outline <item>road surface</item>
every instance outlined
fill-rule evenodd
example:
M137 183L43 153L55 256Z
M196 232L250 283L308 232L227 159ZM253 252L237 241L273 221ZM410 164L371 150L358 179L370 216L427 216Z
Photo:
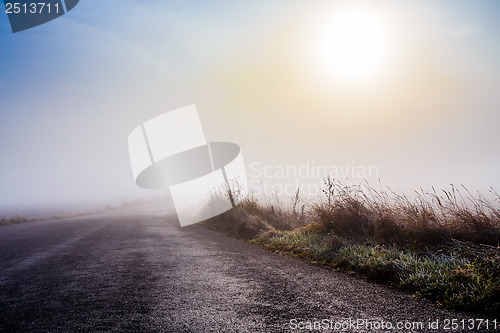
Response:
M310 265L293 258L269 252L247 243L227 237L197 225L180 228L175 217L160 210L142 208L111 212L83 217L0 226L0 332L71 332L75 331L190 332L275 332L296 331L321 320L322 328L328 328L330 332L339 332L342 325L349 332L422 332L427 331L428 322L456 318L471 318L471 316L436 309L424 301L416 301L408 294L360 278ZM393 330L383 330L383 323L392 325ZM395 325L405 325L409 329L397 330Z

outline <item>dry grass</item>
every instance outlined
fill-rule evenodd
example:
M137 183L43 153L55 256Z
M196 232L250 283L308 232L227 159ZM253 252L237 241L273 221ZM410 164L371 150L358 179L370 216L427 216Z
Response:
M298 207L300 201L299 192L297 192L295 203L291 209L284 208L284 205L276 198L274 202L268 201L264 203L256 199L254 196L250 195L241 199L237 207L213 218L200 223L210 228L238 238L249 239L256 237L266 232L291 230L295 228L306 224L307 215L305 211L305 205L301 205L301 212L297 212L296 208ZM209 204L217 204L220 200L219 196L226 194L217 193L209 202Z
M32 220L27 218L27 217L19 215L15 215L17 216L9 217L4 217L0 218L0 225L4 225L21 223L28 222Z
M325 187L323 190L324 198L312 207L312 213L318 223L323 227L325 232L331 231L341 236L359 239L373 239L378 242L418 247L441 244L456 239L492 245L498 245L500 238L500 197L494 190L490 189L495 198L496 207L482 196L475 197L463 186L466 196L453 186L449 191L442 190L443 195L439 195L435 190L431 192L415 191L415 199L411 200L404 194L398 194L393 191L388 192L378 191L367 185L353 185L347 186L328 178L324 180Z
M377 243L417 248L444 244L454 239L475 243L498 246L500 241L500 196L491 188L490 193L494 198L492 203L480 195L474 197L464 186L462 192L453 186L447 191L442 189L440 196L434 188L432 192L414 191L414 200L403 194L399 194L389 189L385 191L377 190L367 185L346 185L328 178L324 180L323 196L317 202L309 205L303 204L299 190L291 199L291 207L287 208L278 200L262 202L251 195L242 199L240 204L234 209L219 216L206 221L205 225L218 225L220 230L226 228L236 234L236 228L245 231L240 237L252 237L268 230L282 231L289 230L312 223L318 224L322 233L327 233L357 241L373 241Z

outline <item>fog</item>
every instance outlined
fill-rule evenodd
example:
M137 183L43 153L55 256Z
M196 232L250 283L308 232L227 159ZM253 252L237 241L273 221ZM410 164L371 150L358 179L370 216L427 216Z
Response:
M235 142L241 147L250 184L258 191L272 192L280 189L286 198L296 185L319 184L326 174L354 183L365 181L407 191L417 188L449 188L449 184L463 184L472 191L486 192L489 187L500 189L498 145L500 141L500 21L500 4L495 2L397 1L357 2L383 19L391 45L391 57L384 72L376 79L361 84L344 81L328 71L318 56L319 35L326 29L329 18L344 6L346 2L290 1L214 2L210 4L179 2L116 0L86 0L62 17L39 27L15 34L11 33L6 15L0 18L0 207L57 207L118 205L136 198L164 197L168 191L140 189L134 182L128 154L127 136L139 124L161 113L195 103L208 141Z

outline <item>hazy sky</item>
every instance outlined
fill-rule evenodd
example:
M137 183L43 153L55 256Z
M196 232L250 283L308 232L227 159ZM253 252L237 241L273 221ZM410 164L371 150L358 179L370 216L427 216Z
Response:
M382 183L398 189L445 187L452 183L483 191L490 186L500 190L500 130L500 1L210 1L182 1L82 0L73 10L60 18L35 28L12 34L5 12L0 17L0 205L110 200L152 194L135 186L128 157L127 136L140 123L160 113L190 104L196 104L208 140L233 142L241 145L250 181L258 179L259 173L306 165L324 166L330 168L376 166ZM335 68L344 67L334 48L325 52L324 42L343 13L353 9L367 14L381 32L383 39L368 36L367 60L382 49L383 56L370 73L362 71L356 79L343 77ZM341 37L360 37L351 31L344 29ZM288 179L267 179L269 183L293 181ZM300 183L317 181L308 176Z

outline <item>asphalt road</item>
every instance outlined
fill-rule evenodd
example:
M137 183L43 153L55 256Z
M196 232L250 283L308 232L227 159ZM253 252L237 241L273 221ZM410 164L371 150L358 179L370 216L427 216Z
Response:
M0 332L71 332L75 331L186 332L265 332L298 331L299 324L325 319L322 328L333 328L329 332L338 332L341 324L350 332L425 332L442 332L445 319L475 317L468 315L444 311L433 307L424 301L416 301L408 294L366 280L301 262L291 257L278 255L241 241L224 236L197 225L180 228L175 217L160 210L145 208L61 220L41 221L0 227ZM426 330L429 321L439 320L440 330ZM378 329L389 323L394 326L394 330ZM414 329L397 330L395 325L405 325ZM418 328L421 322L425 329ZM352 326L363 321L363 325Z

